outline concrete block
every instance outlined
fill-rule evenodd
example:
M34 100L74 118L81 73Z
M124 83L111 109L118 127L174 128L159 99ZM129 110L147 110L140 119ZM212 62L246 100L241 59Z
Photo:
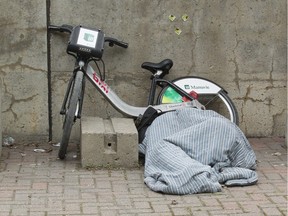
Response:
M126 118L118 118L104 119L97 117L82 117L81 122L81 162L83 167L100 167L111 168L118 167L129 168L138 166L138 133L134 123L132 119Z

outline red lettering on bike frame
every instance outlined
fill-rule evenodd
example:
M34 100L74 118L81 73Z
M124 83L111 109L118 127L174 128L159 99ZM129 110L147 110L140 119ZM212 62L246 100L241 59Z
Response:
M96 72L94 72L93 75L93 79L98 86L102 89L103 89L103 90L107 95L109 91L109 88L107 84L103 81L102 82L99 76L98 76Z

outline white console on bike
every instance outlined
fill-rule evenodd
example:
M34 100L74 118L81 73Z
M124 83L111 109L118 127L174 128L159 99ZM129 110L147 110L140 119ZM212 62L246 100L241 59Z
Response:
M69 40L67 48L67 52L70 52L75 53L78 55L90 57L101 58L103 53L104 47L104 34L101 30L84 27L80 25L75 27L74 27Z

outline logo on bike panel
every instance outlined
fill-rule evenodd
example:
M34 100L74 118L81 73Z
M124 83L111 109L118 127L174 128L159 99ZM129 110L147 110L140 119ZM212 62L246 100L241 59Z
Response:
M84 40L86 40L88 42L93 42L94 40L94 35L93 35L89 33L85 33L84 36Z
M98 76L96 72L94 72L93 75L93 79L95 82L100 88L101 89L107 94L108 94L109 90L109 88L107 84L103 81L101 81L101 80Z
M210 87L206 85L204 86L189 85L184 85L184 89L210 89Z

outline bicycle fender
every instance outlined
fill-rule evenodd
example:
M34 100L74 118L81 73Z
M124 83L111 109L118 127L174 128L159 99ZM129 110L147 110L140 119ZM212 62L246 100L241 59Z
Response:
M216 94L222 90L226 91L224 89L215 83L209 80L203 79L205 78L195 77L186 77L184 78L180 78L173 81L174 83L175 84L184 90L189 93L189 92L194 91L198 94Z

